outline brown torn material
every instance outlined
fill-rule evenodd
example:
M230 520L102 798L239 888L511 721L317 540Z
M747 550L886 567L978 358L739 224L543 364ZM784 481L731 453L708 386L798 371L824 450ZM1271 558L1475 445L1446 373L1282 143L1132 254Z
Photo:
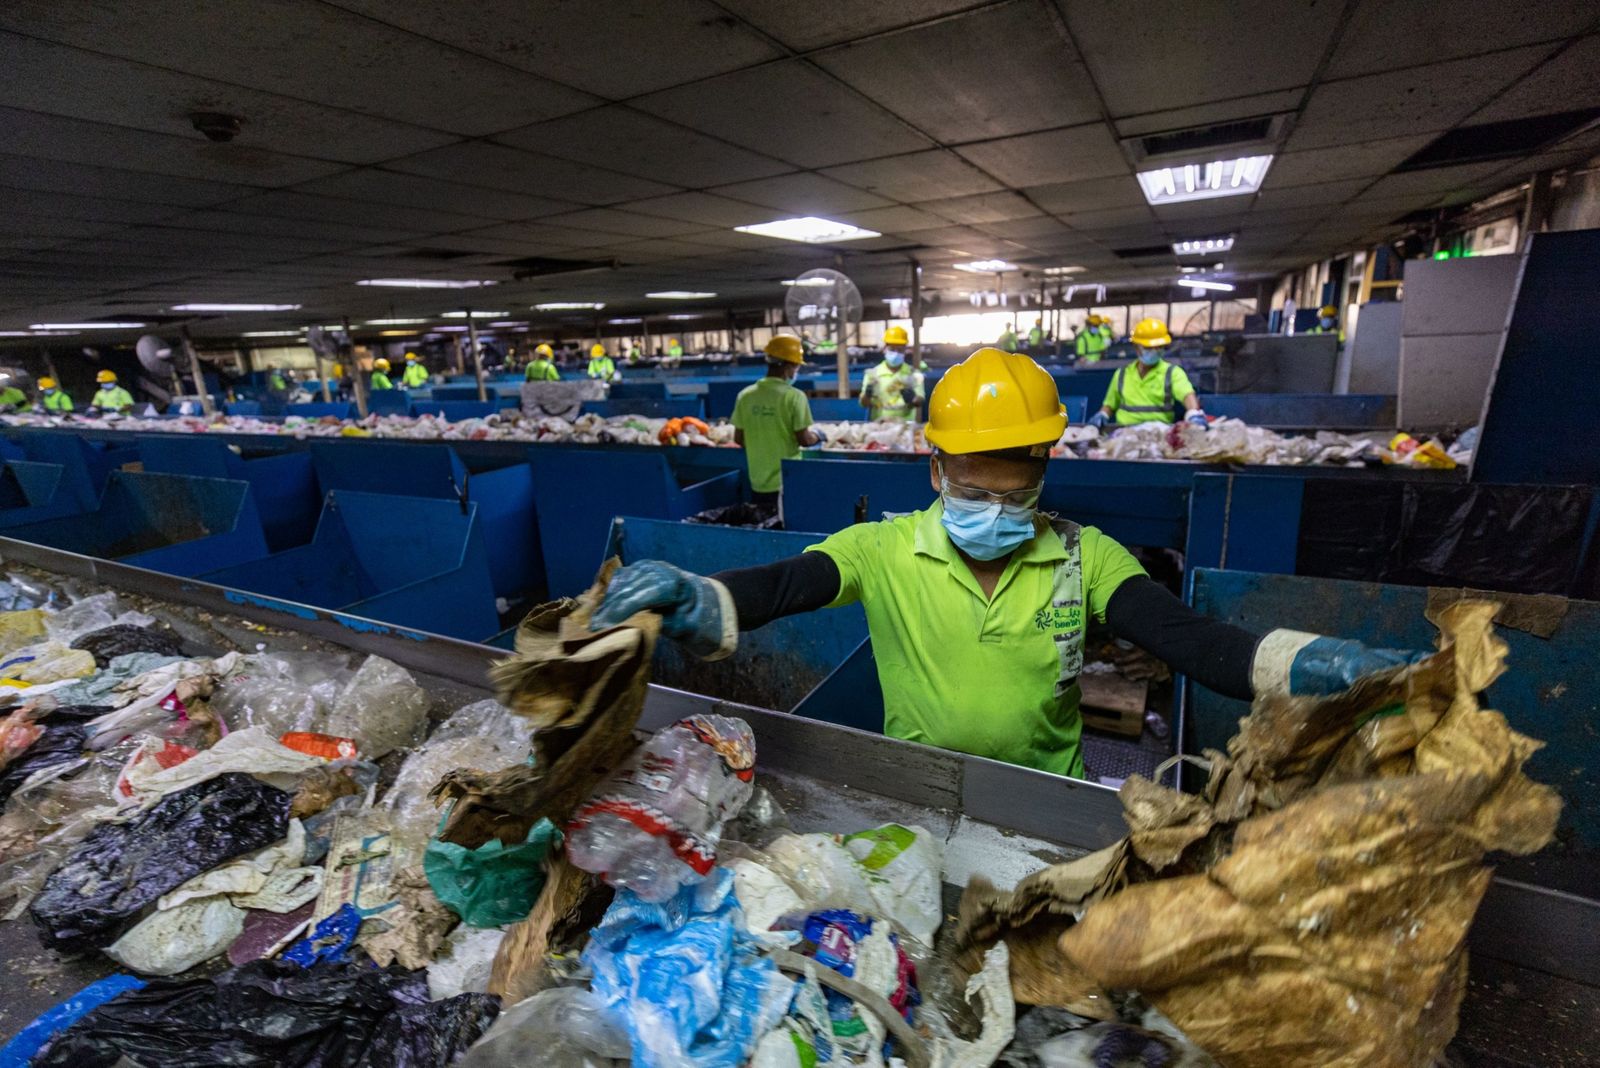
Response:
M559 850L548 859L545 884L529 916L509 929L494 958L488 992L499 995L506 1004L513 1004L553 984L554 978L546 965L550 955L578 952L590 931L598 923L612 900L612 890L593 876L573 866Z
M1441 626L1441 612L1450 606L1465 600L1479 600L1500 604L1493 621L1497 624L1549 639L1558 631L1569 609L1569 599L1553 594L1523 594L1483 591L1470 588L1428 587L1424 617L1436 626Z
M391 881L390 888L397 901L395 907L382 912L369 923L381 922L387 925L383 931L367 936L365 923L357 942L381 968L395 962L410 970L426 968L438 953L449 933L458 923L457 917L435 896L422 868L409 867L396 874Z
M358 787L351 777L331 766L325 765L310 769L300 777L298 787L291 803L290 817L303 819L320 813L340 797L352 795L358 792Z

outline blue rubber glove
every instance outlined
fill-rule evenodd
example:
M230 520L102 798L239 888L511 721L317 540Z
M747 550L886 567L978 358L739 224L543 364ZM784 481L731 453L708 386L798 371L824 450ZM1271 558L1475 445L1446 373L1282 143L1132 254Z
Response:
M1358 641L1280 629L1266 635L1257 648L1252 668L1252 678L1256 693L1285 693L1297 696L1325 696L1345 691L1365 676L1398 666L1414 663L1432 655L1432 651L1402 650L1369 647Z
M712 661L731 655L737 646L737 618L731 596L720 582L694 574L662 561L647 560L621 568L613 577L603 602L590 621L592 632L619 624L639 611L653 610L662 616L662 633L684 644L693 654Z
M1111 417L1107 415L1104 411L1096 411L1088 420L1088 425L1100 429L1104 429L1107 425Z
M1186 422L1203 430L1208 428L1208 422L1205 413L1201 410L1196 409L1188 412L1185 417Z

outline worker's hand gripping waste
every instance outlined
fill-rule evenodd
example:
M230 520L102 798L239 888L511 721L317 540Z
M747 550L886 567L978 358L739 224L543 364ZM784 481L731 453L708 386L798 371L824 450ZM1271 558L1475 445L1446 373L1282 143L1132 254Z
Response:
M662 633L682 643L702 659L714 660L729 656L737 647L737 615L729 592L719 581L685 571L666 562L649 560L623 567L613 577L602 604L591 620L590 630L599 630L619 624L639 611L652 610L663 616Z
M1414 663L1431 655L1431 651L1400 650L1368 647L1361 642L1278 628L1268 633L1258 645L1252 666L1252 679L1256 694L1286 694L1298 696L1327 696L1348 689L1363 677L1398 666Z
M1185 421L1190 425L1202 430L1208 429L1209 425L1206 415L1203 410L1197 408L1187 412L1185 416Z
M1100 430L1104 430L1109 422L1111 417L1105 410L1097 410L1088 420L1088 425Z

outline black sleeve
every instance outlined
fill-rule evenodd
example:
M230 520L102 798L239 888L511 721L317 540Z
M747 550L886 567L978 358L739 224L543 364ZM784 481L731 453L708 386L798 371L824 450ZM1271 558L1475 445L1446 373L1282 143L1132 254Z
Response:
M719 572L711 577L726 586L734 602L740 631L752 630L781 617L826 607L839 594L841 577L835 561L824 552L806 552L771 564Z
M1253 696L1251 668L1259 637L1249 631L1197 613L1150 578L1141 576L1127 580L1113 594L1106 608L1106 622L1117 636L1132 642L1205 687L1224 696L1248 700Z

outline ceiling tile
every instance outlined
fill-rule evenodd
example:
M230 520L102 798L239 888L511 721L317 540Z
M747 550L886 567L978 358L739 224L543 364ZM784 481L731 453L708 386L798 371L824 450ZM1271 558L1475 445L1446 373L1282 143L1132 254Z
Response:
M8 214L88 221L136 223L156 222L183 213L184 209L178 206L100 197L87 197L38 190L4 189L0 193Z
M763 152L802 167L812 168L907 152L933 147L926 139L888 113L798 60L766 65L639 98L632 103L640 109Z
M314 0L275 0L270 19L253 0L210 0L200 6L184 0L143 0L136 10L113 4L61 4L46 0L13 0L0 8L0 27L198 76L466 135L482 135L569 113L599 102L589 95Z
M771 212L763 207L744 201L702 192L689 192L628 202L627 206L630 211L699 223L715 227L733 227L767 220Z
M1139 224L1154 224L1154 217L1148 206L1133 208L1111 209L1068 213L1061 216L1074 230L1089 231L1123 228Z
M1187 107L1146 113L1117 119L1114 124L1119 136L1125 138L1295 111L1298 107L1305 89L1296 88Z
M814 61L939 141L957 142L1077 124L1099 118L1099 103L1086 70L1059 34L1044 5L1030 2L1003 4L917 28L839 47L813 56ZM1004 77L996 77L996 56L1003 56Z
M500 224L456 235L464 239L480 236L505 240L523 240L554 248L605 247L626 244L637 240L635 236L603 233L570 227L549 225L541 222Z
M927 202L917 205L923 210L937 214L953 223L964 224L990 223L1039 215L1039 209L1017 193L1004 191Z
M1449 4L1395 3L1384 0L1362 0L1345 26L1325 77L1336 78L1387 71L1479 54L1487 51L1574 36L1593 26L1597 13L1591 0L1548 0L1518 8L1515 17L1509 17L1504 0L1451 0Z
M719 187L715 192L763 206L802 215L829 216L831 212L868 209L887 206L891 203L883 198L843 184L818 174L803 173L781 176ZM767 219L757 218L749 221L761 222Z
M222 210L201 210L187 213L164 221L165 226L187 229L219 231L231 234L273 236L290 232L295 236L341 243L352 246L368 243L411 240L421 237L419 230L372 227L320 220L297 220L292 227L286 227L283 220L269 216L245 214Z
M1322 84L1315 89L1286 146L1289 151L1357 143L1445 129L1456 124L1533 67L1549 49L1535 45L1474 59L1453 61Z
M1144 205L1146 201L1136 179L1125 175L1121 176L1051 184L1026 188L1022 192L1043 209L1059 214L1114 208L1129 208Z
M376 228L387 228L419 232L445 232L477 228L494 221L494 216L476 216L366 200L360 201L287 190L274 190L259 193L227 204L228 211L296 220L312 220L345 223Z
M1256 197L1256 207L1266 209L1312 205L1337 205L1353 197L1371 183L1370 178L1357 178L1348 180L1270 189L1263 189Z
M394 170L490 188L599 205L673 192L673 187L657 182L484 142L464 142L391 162L388 166Z
M0 185L97 197L110 197L159 204L200 207L236 199L256 192L255 188L167 175L152 174L0 153Z
M962 146L956 149L959 154L1008 186L1021 187L1129 174L1130 169L1121 150L1103 124L1095 123L1062 130L1020 136Z
M1001 185L985 175L971 164L948 150L931 150L829 168L821 173L891 199L907 203L997 190Z
M1288 187L1329 182L1361 177L1374 178L1387 172L1435 138L1433 133L1279 154L1271 164L1263 185L1265 190L1279 190Z
M1600 68L1600 36L1590 36L1577 41L1554 57L1548 60L1468 119L1470 123L1497 122L1571 110L1600 106L1600 80L1594 76Z
M1114 117L1186 107L1220 99L1290 89L1309 83L1337 25L1343 5L1315 0L1236 0L1191 14L1175 7L1168 17L1153 17L1149 9L1112 0L1075 0L1062 6L1075 39Z
M722 6L795 50L806 50L893 29L936 18L965 9L984 5L988 0L874 0L870 4L856 0L812 0L804 5L787 0L722 0Z
M1420 206L1431 202L1441 194L1466 186L1491 175L1504 167L1504 163L1471 164L1406 172L1381 178L1365 192L1364 199L1380 199L1416 196Z
M640 238L667 237L691 234L707 229L705 225L651 215L644 215L608 208L598 208L548 217L542 221L551 225L566 226Z
M497 135L498 142L556 157L637 173L674 184L696 188L774 175L794 169L788 165L618 104L585 112Z
M1030 217L1016 218L981 224L979 229L993 236L1021 242L1032 246L1041 239L1064 236L1071 233L1067 226L1054 217L1037 215Z
M373 169L351 170L329 178L305 183L299 187L300 191L428 209L438 209L470 215L510 220L532 218L570 210L578 206L570 202L498 191L452 181L443 181L420 176Z
M859 211L834 213L831 218L885 234L909 233L921 230L942 228L950 225L950 220L915 207L897 205L889 207Z

